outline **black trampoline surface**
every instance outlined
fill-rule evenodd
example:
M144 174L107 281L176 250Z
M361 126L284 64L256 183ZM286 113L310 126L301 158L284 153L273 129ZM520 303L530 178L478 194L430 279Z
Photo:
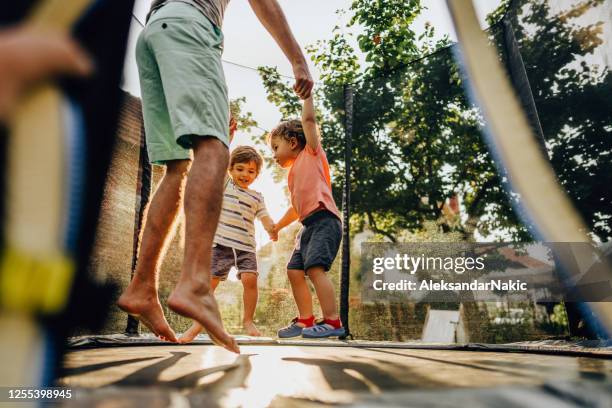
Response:
M535 406L583 406L612 407L612 350L606 347L588 348L573 345L574 353L567 355L550 350L549 354L536 353L536 348L547 346L542 343L509 345L533 349L527 352L519 348L502 350L458 348L466 346L373 342L303 341L281 342L271 339L257 339L256 343L243 338L239 356L207 343L205 339L190 345L168 345L140 337L141 344L132 341L130 346L96 347L81 344L69 352L65 359L65 372L58 385L72 387L76 397L63 406L104 407L110 406L183 407L207 406L232 407L353 405L357 406L456 406L463 404L474 406L514 407ZM560 345L546 345L560 349Z

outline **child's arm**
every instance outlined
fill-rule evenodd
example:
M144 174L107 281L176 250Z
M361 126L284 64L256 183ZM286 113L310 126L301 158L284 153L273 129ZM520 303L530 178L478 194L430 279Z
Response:
M237 123L237 122L233 115L230 112L229 132L229 140L230 144L232 143L234 136L238 126Z
M286 212L284 216L279 220L275 227L277 233L282 229L298 219L299 217L296 211L295 211L293 207L289 207Z
M308 97L310 98L305 99L303 103L302 116L301 120L307 144L312 150L316 152L318 150L320 142L320 135L316 120L314 105L312 96Z
M256 216L260 221L265 229L268 233L271 240L276 242L278 238L278 234L275 228L275 224L271 217L270 217L266 207L265 202L262 195L258 193L260 199L259 208L257 209Z

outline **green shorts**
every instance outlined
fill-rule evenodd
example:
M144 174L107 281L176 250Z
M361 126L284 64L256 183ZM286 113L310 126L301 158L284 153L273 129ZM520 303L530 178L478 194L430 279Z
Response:
M191 159L192 138L213 136L229 147L229 109L228 94L222 65L223 37L222 31L193 6L180 2L170 2L153 13L139 37L136 46L136 57L139 73L147 149L152 164L165 164L168 160Z

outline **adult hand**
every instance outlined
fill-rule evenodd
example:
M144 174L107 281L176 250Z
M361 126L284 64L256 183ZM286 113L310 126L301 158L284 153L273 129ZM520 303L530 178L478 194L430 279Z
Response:
M297 95L302 99L306 99L310 96L314 83L310 74L307 64L304 62L293 65L294 74L296 81L293 88Z
M93 66L90 60L79 46L65 34L46 31L25 26L13 28L7 28L0 30L0 120L6 119L17 100L24 90L35 83L54 76L64 74L68 75L85 76L92 72Z

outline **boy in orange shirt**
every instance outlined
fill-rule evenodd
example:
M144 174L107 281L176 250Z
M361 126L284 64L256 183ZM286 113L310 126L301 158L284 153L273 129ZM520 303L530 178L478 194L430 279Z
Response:
M335 290L331 281L326 273L330 268L337 254L341 240L341 226L340 215L332 195L328 160L320 142L320 133L316 122L312 96L304 100L301 121L295 120L280 123L269 135L269 142L277 164L284 168L289 168L288 183L291 200L291 206L275 227L276 233L297 219L304 225L296 239L296 246L287 267L288 276L299 313L289 326L279 330L278 336L282 338L296 337L317 338L340 336L345 333L337 313ZM311 295L306 280L307 275L313 284L323 313L323 321L315 325Z

